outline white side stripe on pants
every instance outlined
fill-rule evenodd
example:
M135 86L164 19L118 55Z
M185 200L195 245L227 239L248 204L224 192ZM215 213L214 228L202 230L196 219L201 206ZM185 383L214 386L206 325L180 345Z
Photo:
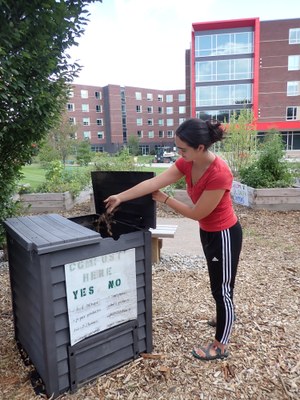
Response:
M223 335L220 341L223 344L227 344L230 336L233 324L234 318L234 313L232 300L230 294L230 285L232 276L231 273L232 268L231 245L231 240L229 228L221 232L222 244L222 260L223 264L222 267L223 271L222 292L225 310L225 325Z

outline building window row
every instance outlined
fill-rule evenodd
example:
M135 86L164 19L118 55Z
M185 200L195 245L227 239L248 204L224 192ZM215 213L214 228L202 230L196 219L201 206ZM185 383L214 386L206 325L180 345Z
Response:
M196 82L218 81L235 80L249 79L253 79L253 60L250 58L244 58L240 59L231 59L211 61L206 61L196 62L195 69L195 76Z
M81 104L81 111L84 112L90 112L90 109L89 104ZM75 104L73 103L67 103L67 111L71 112L74 111L75 111ZM103 108L102 105L97 105L96 104L95 109L97 113L101 113L103 112Z
M179 106L178 109L178 113L181 114L185 114L186 112L186 106ZM174 107L166 107L166 114L173 114L174 112ZM143 111L143 109L141 105L137 105L136 108L136 112L138 113L142 113ZM154 113L154 109L151 105L150 107L147 107L147 112L148 114L152 114ZM158 107L158 112L159 114L163 114L164 112L164 107Z
M174 130L167 130L165 135L165 131L160 130L158 133L158 138L161 139L165 137L166 136L168 138L174 138ZM144 137L144 131L142 130L137 130L137 136L140 140L141 139ZM153 131L148 131L147 134L148 138L153 139L155 138L155 132Z
M253 31L245 32L226 33L206 35L199 35L195 36L195 56L198 57L219 56L224 55L242 54L246 54L253 53Z
M233 105L244 104L248 104L252 103L252 84L240 84L236 85L230 85L208 86L200 86L196 87L196 107L207 106Z
M85 126L89 126L91 125L90 118L88 117L84 117L82 120L83 125ZM96 125L101 126L105 125L104 124L104 123L103 119L96 119Z
M86 140L91 139L91 131L84 131L83 134L83 138ZM97 138L101 140L105 138L105 135L103 131L99 131L98 133L97 131Z
M178 94L178 101L180 102L184 102L186 101L186 97L185 93L182 93ZM172 94L168 94L165 96L166 98L166 102L173 102L174 100L174 95ZM138 100L143 100L141 92L135 92L135 99ZM153 101L153 94L151 93L147 93L146 95L146 99L149 101ZM157 95L157 100L161 102L163 102L164 101L164 96L162 95Z
M157 125L160 126L174 126L175 124L174 120L173 118L169 118L165 120L163 119L158 119ZM144 124L144 122L142 118L137 118L136 121L136 125L139 126L143 126ZM153 119L147 119L147 125L150 126L154 126L155 124ZM185 121L185 118L179 118L178 125Z
M205 110L197 111L196 114L197 118L199 118L205 120L217 120L224 123L229 122L233 117L236 118L240 115L241 111L241 109L230 109L232 110L226 109L228 110Z

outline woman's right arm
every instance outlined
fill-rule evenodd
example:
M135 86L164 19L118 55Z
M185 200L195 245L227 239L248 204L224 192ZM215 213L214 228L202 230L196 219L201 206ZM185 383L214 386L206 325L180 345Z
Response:
M106 208L109 213L113 211L117 206L123 202L137 198L151 193L178 181L183 175L178 169L174 163L172 166L167 169L162 173L152 178L145 180L129 189L120 193L110 196L103 201L106 203Z

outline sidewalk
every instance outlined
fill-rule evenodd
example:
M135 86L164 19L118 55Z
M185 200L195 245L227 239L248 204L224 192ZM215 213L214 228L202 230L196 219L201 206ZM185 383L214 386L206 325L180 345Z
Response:
M184 217L180 218L169 218L157 217L157 224L178 225L174 238L163 238L163 245L161 251L161 255L171 255L175 253L178 253L182 255L198 255L203 256L202 246L200 241L199 226L198 222Z

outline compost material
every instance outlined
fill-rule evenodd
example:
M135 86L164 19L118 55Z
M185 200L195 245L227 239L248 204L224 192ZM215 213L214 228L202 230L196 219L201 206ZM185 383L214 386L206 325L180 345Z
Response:
M65 400L115 400L119 399L180 400L222 400L279 400L300 398L300 321L299 317L300 301L300 258L299 247L300 225L300 212L276 212L235 207L244 230L244 242L235 291L236 314L237 318L229 349L230 355L225 361L202 362L192 356L191 351L195 345L210 344L215 330L206 323L214 314L213 303L209 289L208 273L203 257L182 256L179 249L174 249L174 255L166 257L153 267L153 333L154 351L150 354L141 354L138 359L85 385L73 394L67 393L59 397ZM37 391L33 383L34 367L22 358L14 339L10 286L7 262L2 261L0 265L0 318L1 322L0 339L0 400L36 400L44 397L42 387ZM81 204L64 215L68 217L90 213L90 204ZM176 217L168 209L159 207L158 216Z

